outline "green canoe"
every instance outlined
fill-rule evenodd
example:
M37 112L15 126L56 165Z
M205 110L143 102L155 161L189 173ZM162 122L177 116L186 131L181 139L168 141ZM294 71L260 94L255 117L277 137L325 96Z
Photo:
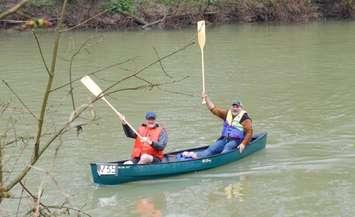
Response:
M184 151L200 151L208 147L206 146L173 152L165 154L163 161L161 163L138 165L139 164L127 165L123 165L124 161L96 163L91 163L91 170L94 182L101 185L113 185L133 181L160 178L175 175L186 173L218 167L241 159L259 150L263 149L266 145L267 133L258 133L253 136L252 140L245 150L240 154L239 150L236 150L222 154L219 154L203 158L191 160L177 160L176 156Z

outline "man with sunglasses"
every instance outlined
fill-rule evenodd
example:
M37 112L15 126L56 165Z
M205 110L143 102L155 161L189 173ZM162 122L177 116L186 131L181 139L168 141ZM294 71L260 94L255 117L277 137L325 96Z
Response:
M124 118L121 120L125 134L127 137L135 139L133 150L131 156L131 160L125 162L125 164L137 164L135 163L142 164L162 162L161 161L164 155L163 151L167 144L168 140L167 132L164 128L160 127L156 120L156 114L153 112L147 112L145 116L145 122L139 127L138 132L143 138L139 138L131 129L128 125Z
M183 157L201 158L221 153L225 153L233 150L239 147L240 154L245 148L249 143L252 137L253 131L252 126L252 122L246 111L243 108L243 106L240 100L234 100L231 106L228 110L226 110L218 107L210 100L206 94L204 94L201 96L205 99L207 107L212 113L223 120L223 126L220 138L214 143L209 146L206 150L199 152L187 152L183 153Z

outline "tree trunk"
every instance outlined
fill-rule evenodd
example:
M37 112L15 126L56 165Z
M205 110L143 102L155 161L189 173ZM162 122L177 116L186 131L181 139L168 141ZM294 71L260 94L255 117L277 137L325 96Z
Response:
M2 165L3 157L3 147L1 137L0 138L0 203L2 202L2 198L3 184L3 163Z

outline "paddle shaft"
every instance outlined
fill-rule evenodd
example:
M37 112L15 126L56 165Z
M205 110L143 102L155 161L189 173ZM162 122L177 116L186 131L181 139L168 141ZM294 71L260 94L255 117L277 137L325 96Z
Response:
M202 88L203 96L206 92L205 85L205 78L204 63L204 51L202 47L201 50L201 55L202 71ZM202 99L202 104L206 104L205 98Z
M93 95L102 99L118 116L121 120L123 122L128 125L131 130L141 139L143 138L125 119L123 115L115 109L109 101L104 97L102 89L87 75L83 77L80 80L83 84Z
M122 121L124 118L122 114L114 108L111 104L105 97L101 97L102 100L107 103L107 104L118 116ZM143 138L135 129L134 127L125 120L125 122L137 136L141 139Z
M198 38L198 42L201 50L202 74L202 94L204 95L206 94L205 81L204 61L204 48L206 40L205 25L205 21L203 20L197 22L197 27L198 35L197 33ZM202 100L202 104L206 104L205 98L203 96Z

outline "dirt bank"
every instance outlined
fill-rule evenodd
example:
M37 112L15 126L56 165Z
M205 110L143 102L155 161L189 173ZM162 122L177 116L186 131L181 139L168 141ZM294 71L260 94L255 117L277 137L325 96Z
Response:
M158 28L165 29L180 28L186 26L195 24L197 20L204 19L211 23L220 24L224 23L245 22L306 22L323 19L351 19L355 17L355 1L347 0L198 0L200 1L192 0L78 0L74 1L69 1L69 4L65 19L65 24L69 27L74 26L88 19L93 18L79 27L82 28L115 30L135 28ZM33 20L44 17L55 24L57 15L60 9L62 1L54 0L34 0L28 2L24 7L0 22L0 28L17 28L22 25L25 20ZM5 0L0 3L0 11L3 11L19 2L19 0Z

